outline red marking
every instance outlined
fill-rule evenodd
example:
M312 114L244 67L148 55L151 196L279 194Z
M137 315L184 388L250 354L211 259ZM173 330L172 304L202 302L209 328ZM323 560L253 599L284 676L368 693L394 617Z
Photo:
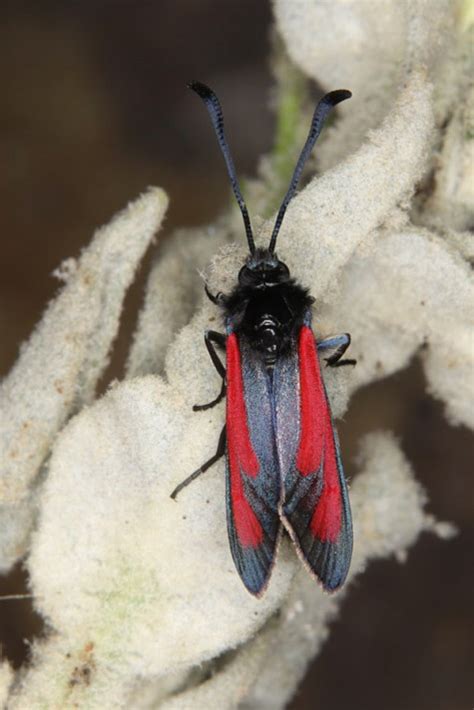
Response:
M242 474L255 478L259 472L259 462L253 449L248 428L247 415L245 404L240 352L236 335L232 334L227 338L226 347L227 414L226 419L227 442L230 472L230 484L233 515L237 535L242 546L255 548L263 541L263 531L260 523L246 497L242 479Z
M302 326L299 337L300 403L300 437L296 465L297 469L301 475L305 476L316 472L321 464L324 442L324 426L327 416L326 412L327 406L321 376L315 341L311 329L306 326Z
M304 476L314 473L319 469L324 455L323 476L323 488L310 523L311 532L322 541L336 542L340 531L342 514L341 495L331 417L321 377L316 344L310 327L304 326L300 330L299 343L300 404L301 431L296 466L299 473Z
M324 481L322 493L318 501L310 523L311 532L322 541L336 543L341 528L342 508L341 493L332 425L330 414L327 409L326 421L325 444L323 476Z

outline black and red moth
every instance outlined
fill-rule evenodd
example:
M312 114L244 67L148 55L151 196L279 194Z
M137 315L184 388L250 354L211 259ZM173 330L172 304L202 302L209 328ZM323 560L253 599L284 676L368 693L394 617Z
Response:
M350 508L338 441L320 368L318 352L330 351L325 363L331 366L355 364L355 360L340 359L351 342L347 333L316 342L311 326L313 297L290 276L289 269L275 254L275 243L286 209L294 194L305 163L332 107L351 96L350 91L340 90L327 93L316 106L307 140L299 158L287 193L279 210L268 248L256 248L248 212L239 187L233 162L224 132L222 109L215 93L202 83L193 82L188 86L199 95L206 105L223 154L234 193L242 213L250 253L239 272L237 284L229 295L206 293L212 302L222 309L225 325L225 335L211 330L205 332L205 341L211 360L222 379L222 388L217 398L206 405L195 405L194 410L208 410L226 397L226 420L215 455L176 488L171 497L226 455L226 491L228 536L233 560L245 587L254 595L261 596L268 584L283 528L287 530L306 566L328 592L342 586L347 574L352 554L352 529ZM226 365L221 360L215 346L226 351Z

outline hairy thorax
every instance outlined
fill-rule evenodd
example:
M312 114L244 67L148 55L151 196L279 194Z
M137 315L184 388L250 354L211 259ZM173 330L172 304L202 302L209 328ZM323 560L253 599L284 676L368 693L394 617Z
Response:
M267 288L251 289L239 289L229 299L226 305L226 320L234 332L245 337L253 349L262 353L267 367L272 367L277 357L289 350L292 340L302 323L305 314L312 301L305 289L293 282L288 282Z

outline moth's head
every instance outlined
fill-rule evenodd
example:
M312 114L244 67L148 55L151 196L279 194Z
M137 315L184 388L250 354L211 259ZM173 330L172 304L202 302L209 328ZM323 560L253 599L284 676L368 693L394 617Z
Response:
M290 279L290 275L288 267L283 262L279 260L276 254L266 249L257 249L248 256L246 262L239 272L238 279L239 285L243 287L264 288L271 287L286 282Z

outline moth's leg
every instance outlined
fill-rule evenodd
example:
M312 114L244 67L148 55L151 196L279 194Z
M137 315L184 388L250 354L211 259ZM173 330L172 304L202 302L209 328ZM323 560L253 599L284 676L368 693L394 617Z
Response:
M225 367L218 355L214 347L213 342L221 348L225 348L226 341L226 337L224 334L210 330L206 330L204 336L205 343L211 359L217 371L222 378L225 378L226 372Z
M348 348L351 342L351 337L349 333L345 333L340 335L330 337L317 344L318 351L329 349L335 349L335 352L330 357L325 358L327 366L338 367L348 365L355 365L357 361L354 359L341 359L343 355Z
M175 488L170 497L175 500L179 492L215 464L218 460L224 456L226 447L226 427L224 426L220 435L217 448L216 453L198 469L195 471Z
M201 405L193 405L193 411L204 411L212 408L218 404L226 395L226 384L225 379L223 379L221 389L219 395L215 399L208 403Z
M216 295L212 294L208 288L207 284L205 284L204 289L205 287L205 292L210 301L214 304L219 306L224 304L223 303L225 302L226 298L224 294L220 292L219 291Z
M225 380L226 372L225 367L217 353L213 344L214 343L221 347L225 347L226 337L225 335L215 331L207 330L204 336L206 346L212 362L223 381L219 395L212 401L206 404L193 406L193 411L201 411L209 409L218 404L226 395L226 385Z

